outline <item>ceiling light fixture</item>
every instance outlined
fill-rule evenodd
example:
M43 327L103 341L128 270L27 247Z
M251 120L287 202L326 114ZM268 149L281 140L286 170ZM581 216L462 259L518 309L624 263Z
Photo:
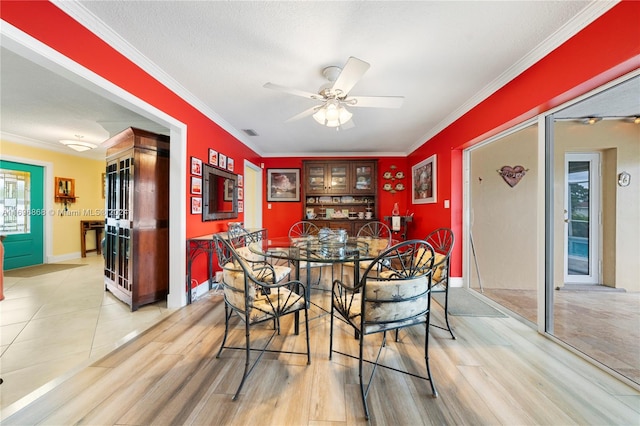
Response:
M352 113L348 111L345 107L341 105L339 101L335 99L330 99L313 114L313 118L320 124L330 127L336 127L346 124L352 117Z
M79 152L83 152L97 147L97 145L92 143L76 140L60 140L60 143Z

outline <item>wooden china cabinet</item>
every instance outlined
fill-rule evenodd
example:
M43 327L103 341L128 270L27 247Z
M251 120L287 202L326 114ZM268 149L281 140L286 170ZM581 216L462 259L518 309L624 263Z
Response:
M140 306L165 299L168 291L169 263L168 247L169 223L169 137L133 128L129 128L104 142L107 148L105 201L106 205L105 230L105 267L104 272L106 289L130 306L133 312Z
M304 162L304 219L313 222L319 227L327 227L335 229L346 229L350 235L355 235L362 226L372 220L377 220L377 160L340 160L322 161L314 160ZM313 219L309 219L307 212L312 212L317 216ZM364 216L370 212L370 217L359 217Z

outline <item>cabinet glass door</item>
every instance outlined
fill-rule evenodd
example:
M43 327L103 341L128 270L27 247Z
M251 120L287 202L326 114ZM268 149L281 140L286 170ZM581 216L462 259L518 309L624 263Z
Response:
M331 192L336 193L346 193L348 188L347 177L347 165L330 165L330 180Z
M325 181L325 170L324 166L311 166L308 168L307 179L307 193L325 193L327 185Z
M373 167L370 165L356 164L355 166L354 177L355 185L354 190L362 192L372 192L374 179L373 178Z

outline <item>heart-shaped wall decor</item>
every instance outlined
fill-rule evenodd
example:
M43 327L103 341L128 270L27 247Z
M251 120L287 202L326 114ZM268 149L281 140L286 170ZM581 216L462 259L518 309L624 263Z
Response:
M522 178L526 173L528 169L525 170L523 166L518 165L513 167L509 166L503 166L498 172L510 187L514 187Z

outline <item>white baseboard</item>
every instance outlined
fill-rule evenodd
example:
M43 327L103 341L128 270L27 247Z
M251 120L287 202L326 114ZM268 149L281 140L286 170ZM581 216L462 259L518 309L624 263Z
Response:
M200 283L194 288L191 289L192 293L191 298L192 302L197 300L197 299L205 294L209 291L209 284L208 279L206 282Z
M451 277L449 278L450 282L449 284L451 288L455 287L463 287L464 283L464 281L462 277Z

